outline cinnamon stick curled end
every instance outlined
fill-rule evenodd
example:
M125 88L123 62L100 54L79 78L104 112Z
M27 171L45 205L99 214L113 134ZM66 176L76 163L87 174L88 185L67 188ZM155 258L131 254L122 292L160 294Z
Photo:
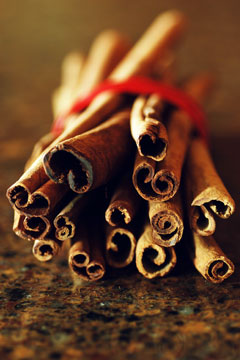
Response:
M147 156L157 161L159 161L163 160L166 155L168 142L164 137L159 137L154 131L153 125L150 131L150 129L141 135L139 137L137 143L138 150L141 156Z
M121 268L126 266L130 264L133 260L135 253L136 239L132 231L129 229L121 227L111 228L109 227L107 232L106 249L106 259L109 265L116 268Z
M101 258L97 259L97 257L91 261L90 256L89 249L88 247L84 248L82 241L76 241L71 248L69 254L69 266L72 271L74 275L86 281L95 281L100 279L104 276L105 272L105 268L104 263Z
M215 231L216 225L215 220L211 212L206 209L205 206L195 206L190 208L189 212L189 216L190 224L191 228L200 235L204 236L208 236L213 234Z
M124 202L116 201L108 207L105 213L105 218L108 223L112 226L115 226L123 224L127 224L131 222L133 215L132 217L131 207L130 209L128 203L124 204L122 203Z
M65 216L63 215L59 216L57 216L54 220L54 225L56 229L55 231L55 235L58 240L63 241L67 239L71 239L75 234L75 231L76 225Z
M45 169L49 177L54 181L60 183L64 183L69 184L69 187L74 191L78 193L84 193L88 191L91 187L93 182L93 173L91 163L84 157L74 149L65 144L59 144L46 154L44 158L44 163Z
M174 173L166 169L162 169L158 170L158 163L151 159L141 156L137 154L134 167L133 176L133 183L136 189L140 196L146 200L159 201L166 201L172 198L176 193L179 187L179 182Z
M170 247L176 245L176 243L180 241L182 237L183 233L183 222L180 216L175 212L168 209L168 211L163 210L158 212L152 217L151 222L153 230L153 238L156 243L162 246L166 247Z
M7 197L11 205L19 211L33 215L37 212L39 208L43 209L43 213L46 213L49 206L48 200L44 197L39 194L31 194L28 189L24 184L19 183L11 186L7 191Z
M209 187L202 192L196 197L192 203L192 206L199 206L203 205L217 215L222 218L225 219L231 216L233 213L235 209L235 204L233 200L227 192L221 189L220 190L216 187L215 186L213 187Z
M61 246L61 242L57 242L56 240L48 239L44 239L40 240L35 240L32 250L33 254L39 261L44 262L51 260L51 259L59 253Z
M191 254L192 256L193 263L196 268L202 275L206 279L214 283L220 283L226 279L233 274L234 270L234 266L230 259L225 255L216 242L212 236L204 237L197 234L193 232L193 249Z
M7 191L7 196L11 204L15 209L23 214L33 216L44 216L50 213L60 201L67 193L69 188L64 185L60 184L55 184L52 180L48 180L42 184L39 188L31 192L31 189L22 182L18 182L12 185ZM32 181L34 182L34 177Z
M151 225L146 225L144 232L138 241L136 248L136 265L139 272L145 277L151 279L157 277L162 277L169 273L176 265L177 259L175 251L173 247L164 248L157 244L153 242L152 236Z

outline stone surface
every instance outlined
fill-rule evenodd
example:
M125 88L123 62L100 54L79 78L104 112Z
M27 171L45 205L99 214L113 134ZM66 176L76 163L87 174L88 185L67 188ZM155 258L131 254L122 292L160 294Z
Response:
M16 237L12 232L12 211L5 197L6 188L18 178L34 143L49 127L51 117L49 101L51 92L58 85L60 60L65 52L76 46L78 40L85 50L94 35L104 27L104 17L97 23L95 11L92 18L86 6L82 8L77 1L23 1L20 9L18 1L5 1L1 3L0 21L6 26L1 34L3 41L0 60L0 101L1 121L0 164L1 168L0 197L0 359L84 359L97 360L124 359L235 360L239 359L240 347L240 279L239 192L239 167L237 162L240 137L238 131L230 133L224 123L235 118L235 129L239 127L239 103L228 99L237 99L236 86L239 75L236 71L232 34L239 33L237 18L238 1L218 2L219 8L205 12L210 3L203 0L196 10L188 1L181 1L184 10L192 17L193 27L198 40L198 48L192 33L185 49L183 68L186 73L191 55L195 70L206 64L205 57L221 71L221 65L226 88L218 92L217 99L210 109L210 118L214 134L218 133L217 125L220 120L221 134L226 130L227 136L213 136L212 151L218 169L237 205L236 211L230 220L218 220L216 238L220 245L236 266L235 274L221 285L210 284L199 275L189 263L181 260L175 272L164 279L146 280L132 267L125 271L115 271L102 281L88 284L73 281L69 272L65 253L51 263L41 264L31 255L31 244ZM135 29L131 28L132 7L123 28L131 32L136 37L161 8L157 1L153 1L153 9L139 15L144 19L142 26L139 20ZM214 43L215 51L208 51L211 47L207 34L208 28L212 38L217 39L216 29L220 29L220 19L225 27L221 28L221 39ZM107 26L113 25L115 16L118 29L127 5L123 1L123 10L106 21ZM114 12L114 4L120 10L119 2L104 1L102 11L107 20L107 6ZM80 15L82 10L87 18L83 24L76 23L76 5ZM224 43L229 50L229 56L220 60ZM202 45L206 43L204 58L199 57ZM177 1L170 1L169 6L177 6ZM203 15L205 20L203 31L201 27ZM89 2L101 9L96 1ZM79 30L83 28L87 29L84 33Z

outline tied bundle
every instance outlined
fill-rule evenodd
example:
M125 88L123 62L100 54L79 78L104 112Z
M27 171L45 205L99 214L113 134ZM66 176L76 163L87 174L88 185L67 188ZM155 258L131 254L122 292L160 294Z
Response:
M104 276L107 267L124 268L135 260L138 271L147 278L161 277L169 273L177 263L178 253L176 245L182 240L184 228L191 229L192 236L188 235L184 240L194 266L207 279L215 283L221 282L233 273L234 266L217 244L212 235L215 230L214 214L227 219L234 211L234 202L219 177L210 156L205 136L206 131L200 106L208 96L213 84L211 76L204 74L197 74L183 83L180 90L174 87L176 81L174 48L183 34L186 21L184 15L176 11L169 11L159 15L132 48L128 39L116 31L105 31L96 38L86 58L80 53L71 53L63 60L61 86L54 92L52 100L54 119L52 130L37 142L20 179L7 190L7 196L14 210L14 230L17 235L33 242L33 254L40 261L51 260L68 242L69 266L75 276L88 281L98 280Z

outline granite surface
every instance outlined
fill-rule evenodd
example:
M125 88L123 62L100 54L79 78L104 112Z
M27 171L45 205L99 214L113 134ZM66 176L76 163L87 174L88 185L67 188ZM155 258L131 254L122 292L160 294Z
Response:
M11 231L12 221L12 211L1 193L1 212L0 225L1 233L0 266L0 359L113 359L200 359L239 359L240 347L240 247L238 227L239 220L238 209L230 221L219 221L216 237L226 253L234 262L236 266L235 274L221 285L212 285L202 278L185 259L180 259L178 268L172 275L162 279L147 280L137 273L133 267L125 271L116 271L103 280L91 284L77 283L71 278L64 253L54 261L44 264L38 263L31 253L31 244L16 237ZM231 158L232 153L238 151L238 139L217 138L213 143L219 169L237 200L237 191L239 172L233 176L234 164L226 160ZM1 171L4 175L1 180L3 190L16 177L22 165L23 158L18 153L15 160L11 158L12 143L10 142L9 151L1 157ZM224 152L223 143L228 147Z
M201 277L184 257L180 259L177 269L169 276L162 279L146 280L131 267L125 271L115 271L99 282L87 284L73 281L68 269L65 254L46 264L38 263L31 253L31 244L16 237L12 232L13 213L5 197L6 188L18 178L34 143L49 127L51 116L49 100L51 93L58 83L60 62L64 53L76 45L76 31L80 29L74 10L78 1L22 1L22 8L17 7L20 2L2 0L1 5L0 19L5 29L1 32L3 51L0 58L0 109L1 113L0 146L0 165L1 169L0 190L0 359L28 360L33 359L79 359L100 360L121 359L206 360L236 360L240 358L240 253L239 216L239 187L240 169L236 160L239 153L240 136L238 130L230 132L225 124L233 119L234 129L239 129L239 109L236 92L239 77L236 73L236 62L233 46L225 59L218 57L224 53L223 43L229 50L228 35L240 33L237 17L238 2L229 1L223 14L224 2L220 0L218 9L210 8L206 14L205 29L201 32L200 23L208 2L204 1L194 10L188 1L182 1L183 9L193 16L194 28L198 35L199 44L207 43L207 29L211 29L212 20L216 21L215 29L220 29L220 20L225 20L229 27L221 33L221 43L214 43L215 51L206 51L211 64L215 64L223 74L225 88L218 92L217 99L209 109L209 113L214 134L211 149L218 169L237 205L235 214L228 221L218 220L216 238L220 245L236 266L235 274L219 286L211 284ZM92 26L84 33L79 32L79 43L86 45L103 26L103 19L97 24L97 12L89 21ZM201 59L192 39L185 48L185 59L191 55L196 69L206 63ZM145 27L153 12L162 8L153 0L153 9L142 13L143 25L134 30L134 36ZM112 9L121 7L117 2L103 1L103 10L108 6ZM122 13L118 12L116 19L119 29ZM127 17L125 27L130 30L130 18ZM177 1L170 1L169 6L177 6ZM189 63L184 59L185 73ZM209 38L216 36L215 32L210 32ZM61 30L57 31L58 24L62 24ZM84 15L89 14L85 7ZM94 6L98 2L90 1Z

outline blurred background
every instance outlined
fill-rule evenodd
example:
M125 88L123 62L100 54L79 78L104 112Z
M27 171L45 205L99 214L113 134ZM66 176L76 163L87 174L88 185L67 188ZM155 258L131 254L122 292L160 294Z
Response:
M233 136L240 134L240 118L238 106L239 98L238 94L240 79L239 71L240 49L239 43L240 35L239 17L240 3L234 0L212 2L205 0L192 2L187 0L170 0L166 1L152 0L148 2L144 0L100 0L20 0L0 0L0 41L1 45L0 60L0 88L1 138L7 140L21 138L23 130L26 137L31 137L26 148L27 153L36 139L47 131L52 120L50 100L51 93L58 84L60 79L60 66L63 56L74 48L86 52L95 36L102 30L108 28L115 28L127 34L134 41L141 35L157 14L166 9L176 8L183 11L189 19L189 24L185 39L179 49L179 74L183 75L202 70L209 70L216 74L218 85L207 107L212 134L216 136L226 135Z

